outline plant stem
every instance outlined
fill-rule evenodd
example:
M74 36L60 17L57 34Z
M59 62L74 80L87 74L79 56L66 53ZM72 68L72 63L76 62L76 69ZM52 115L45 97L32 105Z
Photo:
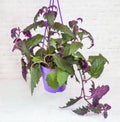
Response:
M89 79L84 79L85 82L86 80L86 82L90 80L92 77L87 78Z
M81 98L83 93L83 97L85 101L89 104L91 104L88 100L87 98L86 100L85 90L84 81L87 81L85 79L86 79L85 74L82 75L83 72L84 74L83 69L81 74L81 72L82 71L78 70L79 72L82 84L81 92L81 96L80 96ZM84 77L84 80L83 78Z
M80 83L79 79L78 78L75 73L74 73L76 81L79 83Z

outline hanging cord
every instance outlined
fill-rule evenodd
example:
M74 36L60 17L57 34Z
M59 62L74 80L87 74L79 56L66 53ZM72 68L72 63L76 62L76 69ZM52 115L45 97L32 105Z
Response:
M52 5L54 5L54 0L52 1Z
M44 43L45 43L46 33L47 32L48 22L46 22L46 27L45 27L45 31L44 31L44 38L43 38L43 42L42 42L42 50L44 50ZM51 0L49 1L49 7L54 4L54 0ZM42 52L44 52L42 51Z
M48 24L48 22L46 22L46 28L45 26L44 36L42 44L42 48L44 51L44 46L46 35ZM58 9L60 17L61 22L63 25L63 20L62 16L61 11L59 0L57 0ZM53 5L54 5L54 0L50 0L49 3L49 7Z
M63 20L61 10L59 0L57 0L58 8L61 21L62 25L63 24Z
M52 0L49 1L49 6L51 6L52 2Z

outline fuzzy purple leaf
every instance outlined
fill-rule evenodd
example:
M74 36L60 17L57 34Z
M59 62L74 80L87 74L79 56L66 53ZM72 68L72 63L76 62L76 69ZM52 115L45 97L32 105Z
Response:
M69 26L72 28L79 23L77 22L79 21L73 20L71 21L69 21Z
M111 108L111 106L107 104L104 104L105 111L106 110L110 110Z
M16 34L17 28L13 28L12 30L11 28L11 36L12 38L16 37Z
M101 99L109 90L109 86L107 85L102 85L101 87L99 86L95 89L94 89L90 92L92 93L91 96L94 100L97 96L98 99Z
M20 28L18 27L19 28L15 28L11 29L11 37L14 38L19 37L20 33Z
M31 32L29 30L27 31L23 31L23 33L26 37L31 38L32 36Z

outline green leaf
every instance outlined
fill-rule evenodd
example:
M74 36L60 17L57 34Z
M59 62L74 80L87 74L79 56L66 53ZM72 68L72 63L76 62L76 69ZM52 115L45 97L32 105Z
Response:
M57 69L57 81L59 85L60 86L64 85L67 80L69 74L60 69Z
M56 50L56 44L57 44L56 40L52 39L51 38L50 43Z
M106 62L109 63L109 62L105 57L100 54L97 56L89 56L89 57L88 61L92 64L96 59L100 57L105 64Z
M38 64L36 64L30 68L31 80L31 95L32 93L33 95L34 89L38 83L41 76L40 67L40 65Z
M101 75L104 69L104 66L107 61L108 63L107 59L100 54L99 56L90 56L88 60L91 64L91 66L89 72L88 72L92 77L97 78Z
M55 53L55 48L53 46L49 46L46 51L47 54L51 54Z
M82 46L82 43L78 42L74 42L70 45L70 49L69 54L71 54L75 53L78 49L82 48L83 44Z
M32 29L37 27L37 24L34 23L30 25L25 28L24 31L27 31L32 30Z
M35 53L36 58L37 57L41 55L43 50L42 48L40 49L38 49Z
M67 44L64 48L64 55L62 56L68 56L69 54L70 48L70 44Z
M38 34L37 35L32 37L33 38L29 38L26 42L27 47L30 48L37 45L38 44L42 41L43 37L42 35Z
M101 113L101 109L98 107L94 107L92 111L95 113Z
M39 63L43 62L43 58L39 56L35 56L37 57L33 57L32 60L34 63Z
M56 63L57 67L70 74L73 74L73 69L71 65L63 59L61 58L56 54L54 55L53 56L54 62Z
M31 57L30 58L30 53L26 45L25 41L21 41L23 42L19 42L19 44L21 48L22 54L26 56L29 61Z
M53 13L49 13L45 14L45 17L50 25L53 26L54 24L54 17Z
M79 115L84 115L88 112L89 112L88 108L87 108L83 106L82 108L79 108L75 110L73 110L73 112Z
M59 85L57 81L57 73L52 71L47 75L46 81L47 79L48 84L51 88L56 89L60 86Z
M53 27L55 30L63 32L64 34L68 34L69 36L74 37L73 33L72 32L67 25L64 25L60 23L56 22L55 23Z
M36 22L41 15L44 14L47 9L47 8L48 7L44 6L40 9L39 10L35 16L34 18L34 22Z
M42 20L37 22L36 22L32 24L31 24L24 29L24 31L28 31L34 29L36 29L38 27L45 27L46 26L46 22Z
M34 22L37 22L38 17L37 13L34 18Z
M76 97L75 99L71 98L66 104L67 105L59 108L66 108L71 106L77 102L82 98L80 97Z
M85 32L79 32L78 35L81 41L83 39L84 33Z
M22 71L22 75L25 81L27 81L27 72L28 74L27 69L27 65L23 58L21 59Z
M85 59L83 55L79 52L77 52L72 55L76 58L80 58Z
M62 36L62 40L63 38L62 43L63 44L71 40L73 37L69 36L71 35L65 34L63 32Z
M72 65L74 64L78 64L78 62L79 61L75 60L74 56L70 55L65 57L64 56L65 61Z

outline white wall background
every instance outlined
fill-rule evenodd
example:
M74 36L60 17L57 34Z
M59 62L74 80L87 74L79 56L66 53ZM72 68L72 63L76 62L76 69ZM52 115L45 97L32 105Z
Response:
M25 83L21 75L20 54L17 50L13 53L11 52L13 45L12 40L10 36L10 31L12 27L19 27L23 28L27 25L33 21L34 15L41 6L48 4L49 0L0 0L0 122L33 122L37 121L46 122L77 122L79 121L100 122L105 120L100 116L88 116L90 115L84 117L78 116L72 113L71 109L61 110L57 107L63 105L64 105L65 101L70 97L74 96L79 95L79 90L76 84L73 88L73 84L69 84L67 89L64 93L58 94L50 94L44 91L41 81L35 92L34 96L31 97L30 92L29 82ZM79 17L83 17L84 23L81 25L85 28L90 32L91 32L95 40L95 47L90 50L85 49L84 52L86 56L89 54L96 54L101 53L106 56L110 63L111 64L107 65L102 77L98 80L102 80L102 82L98 82L98 84L110 84L111 90L107 96L102 100L109 102L112 106L112 110L109 112L110 116L106 121L111 122L120 122L120 104L119 106L120 97L119 93L120 93L120 58L120 0L64 0L60 0L62 11L64 18L64 24L70 19L75 19Z

